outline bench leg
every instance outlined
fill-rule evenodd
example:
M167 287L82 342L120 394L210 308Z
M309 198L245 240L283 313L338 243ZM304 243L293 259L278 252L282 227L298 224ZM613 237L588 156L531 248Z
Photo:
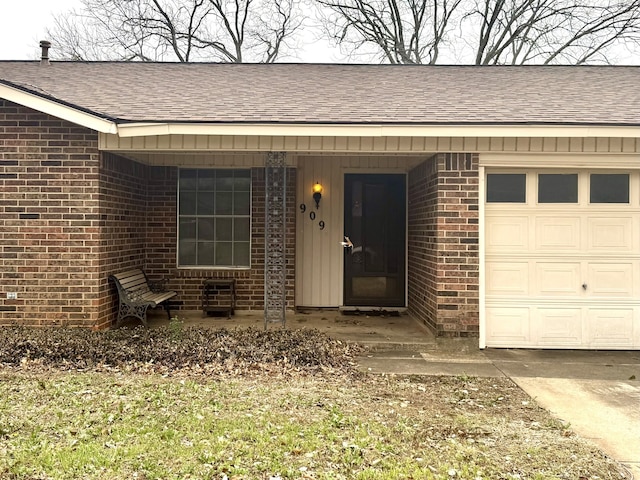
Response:
M170 319L171 321L170 306L169 302L165 302L164 307L167 313L169 321Z
M129 317L133 317L138 319L141 321L145 328L148 328L147 318L147 310L149 306L148 304L138 305L132 305L124 303L120 303L117 316L116 327L119 327L125 318Z

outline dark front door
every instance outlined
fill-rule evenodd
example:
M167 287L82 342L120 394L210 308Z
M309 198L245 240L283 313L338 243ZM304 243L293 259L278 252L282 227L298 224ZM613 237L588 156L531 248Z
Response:
M405 241L406 219L405 176L393 174L345 174L345 236L349 238L354 247L345 249L344 305L351 306L405 307Z

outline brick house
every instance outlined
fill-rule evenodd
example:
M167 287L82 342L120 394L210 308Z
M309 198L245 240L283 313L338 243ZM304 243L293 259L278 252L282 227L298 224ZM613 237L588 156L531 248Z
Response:
M480 346L503 347L640 349L640 67L514 67L275 64L271 65L0 61L0 222L1 226L0 324L58 324L107 329L115 319L115 292L108 275L133 267L143 267L151 277L166 277L186 310L199 310L202 281L207 278L236 278L238 311L264 310L271 248L280 252L282 281L286 288L282 303L288 310L303 307L404 308L440 336L478 336ZM318 205L312 193L322 187ZM348 235L352 248L340 244Z

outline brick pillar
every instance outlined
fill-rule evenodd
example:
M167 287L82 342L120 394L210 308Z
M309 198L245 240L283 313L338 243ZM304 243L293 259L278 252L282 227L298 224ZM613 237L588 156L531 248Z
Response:
M108 328L117 317L117 293L114 285L109 283L108 276L128 269L144 267L145 258L149 250L148 246L147 217L149 212L147 190L151 180L149 176L149 167L117 155L103 152L100 159L100 241L99 313L95 328Z
M409 311L441 336L474 336L478 334L478 280L479 266L478 243L478 154L437 154L411 171L409 177Z

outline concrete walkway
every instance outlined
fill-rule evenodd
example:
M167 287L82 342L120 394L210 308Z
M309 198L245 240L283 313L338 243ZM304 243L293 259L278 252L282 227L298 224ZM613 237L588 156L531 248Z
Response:
M489 349L482 351L477 348L477 340L452 340L437 340L435 347L417 351L404 348L382 351L373 351L359 359L360 367L372 372L385 373L427 375L463 375L487 377L508 376L539 404L558 418L570 424L572 429L581 436L592 441L602 450L626 466L636 479L640 479L640 351L577 351Z

